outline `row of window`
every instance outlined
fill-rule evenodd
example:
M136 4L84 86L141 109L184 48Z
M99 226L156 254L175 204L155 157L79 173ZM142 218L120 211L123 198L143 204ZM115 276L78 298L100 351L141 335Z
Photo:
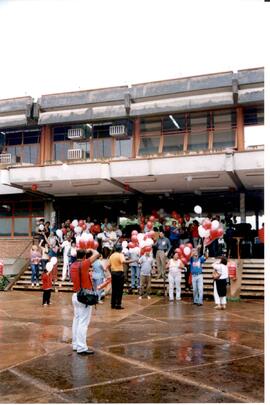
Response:
M79 126L62 126L53 128L53 153L52 160L67 161L69 149L81 149L83 159L97 159L153 155L154 154L177 154L183 151L218 150L235 146L236 134L236 110L223 110L221 111L199 112L182 114L174 113L162 117L142 118L140 122L140 136L135 146L134 141L134 126L132 120L127 120L89 125L81 125L85 136L80 142L69 139L68 131ZM0 152L12 154L14 164L22 162L35 164L39 163L40 141L40 129L20 131L8 131L0 138ZM264 116L262 107L245 108L244 115L245 125L254 125L263 124ZM110 127L117 124L126 126L127 130L124 138L110 136Z

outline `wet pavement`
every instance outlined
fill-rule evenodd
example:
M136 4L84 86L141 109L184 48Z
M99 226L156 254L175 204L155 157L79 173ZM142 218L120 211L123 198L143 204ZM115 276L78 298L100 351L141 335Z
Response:
M96 351L94 356L78 356L71 348L71 328L73 313L70 293L53 293L51 307L41 307L41 293L13 291L0 294L0 403L188 403L239 403L264 402L264 302L260 300L243 300L229 303L226 311L215 310L213 301L205 301L202 307L192 306L189 298L172 303L163 298L153 296L152 300L138 300L136 296L125 296L123 302L125 310L119 311L110 309L109 297L94 310L88 333L88 346Z

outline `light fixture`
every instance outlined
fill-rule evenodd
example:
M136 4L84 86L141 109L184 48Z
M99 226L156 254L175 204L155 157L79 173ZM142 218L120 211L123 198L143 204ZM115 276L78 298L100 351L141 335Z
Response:
M185 179L186 181L199 180L201 180L216 179L220 178L220 175L218 174L214 174L216 175L204 175L186 176Z
M169 115L169 117L174 124L178 129L181 129L179 125L172 115Z
M152 183L157 181L157 180L154 176L150 176L147 178L129 180L128 181L129 184L138 183Z
M208 191L223 190L227 190L230 188L227 186L210 186L208 187L200 187L199 190L204 191Z
M93 182L89 181L85 182L81 181L81 182L79 181L75 182L77 181L72 181L70 182L73 187L80 187L95 186L100 184L100 181L91 181Z

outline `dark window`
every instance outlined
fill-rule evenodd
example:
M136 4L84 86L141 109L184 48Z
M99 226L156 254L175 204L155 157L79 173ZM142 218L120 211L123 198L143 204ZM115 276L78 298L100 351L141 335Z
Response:
M245 126L254 125L263 125L264 123L264 111L263 107L259 106L257 107L253 107L245 108L244 113L244 124Z

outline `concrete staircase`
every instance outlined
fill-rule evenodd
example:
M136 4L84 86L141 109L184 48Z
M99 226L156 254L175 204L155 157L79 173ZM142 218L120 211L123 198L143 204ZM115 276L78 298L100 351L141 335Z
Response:
M230 285L228 288L228 296L233 298L248 297L264 297L264 259L245 259L238 262L237 277L236 281L230 281ZM204 290L204 296L213 296L213 292L212 265L215 260L214 258L210 258L203 264ZM13 290L38 291L42 289L42 285L31 287L31 270L29 266L12 287ZM58 257L58 279L54 284L54 290L64 292L72 292L72 281L61 282L62 268L62 258ZM153 276L151 283L151 287L152 293L158 293L163 294L164 288L164 284L162 279L157 280ZM191 296L193 292L185 292L185 279L183 274L182 276L181 289L183 296ZM130 274L129 272L128 282L124 287L126 291L129 289L130 283ZM168 294L168 281L166 276L165 285L166 294ZM40 276L42 272L40 268Z

